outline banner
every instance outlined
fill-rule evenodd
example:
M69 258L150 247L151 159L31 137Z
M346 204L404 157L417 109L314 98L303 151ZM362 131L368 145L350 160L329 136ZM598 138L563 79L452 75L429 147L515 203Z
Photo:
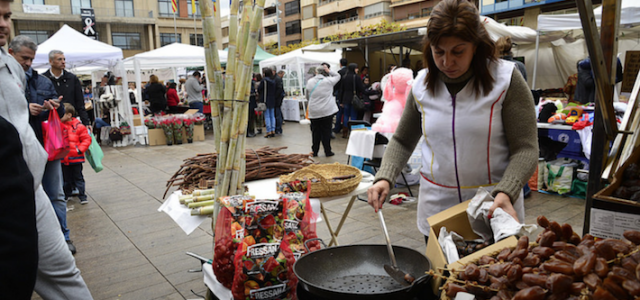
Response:
M91 8L81 8L81 18L83 26L82 30L85 35L95 40L97 40L97 36L94 10Z
M172 0L172 10L174 14L177 12L177 0Z
M23 12L26 13L50 14L60 14L60 9L59 5L47 5L27 4L23 4Z

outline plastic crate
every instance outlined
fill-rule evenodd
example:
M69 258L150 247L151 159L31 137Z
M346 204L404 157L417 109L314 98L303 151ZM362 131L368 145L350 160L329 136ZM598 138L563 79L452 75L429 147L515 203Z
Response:
M553 129L548 129L547 131L548 137L555 141L567 143L567 146L559 153L558 157L571 156L582 156L582 146L579 134L575 131L571 130Z

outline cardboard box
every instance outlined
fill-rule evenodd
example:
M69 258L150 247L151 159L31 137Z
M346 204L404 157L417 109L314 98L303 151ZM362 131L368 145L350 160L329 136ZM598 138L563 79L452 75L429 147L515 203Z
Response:
M148 129L148 142L150 146L161 145L166 145L166 138L163 129ZM193 141L205 141L204 125L194 125ZM184 127L182 130L183 144L187 144L187 139Z
M133 115L133 126L141 126L142 124L142 122L139 115Z
M148 129L148 143L150 146L161 145L166 145L166 138L163 129Z
M187 110L185 113L184 111L184 115L192 115L196 113L198 113L198 109L191 109Z
M446 231L453 231L459 234L466 240L472 240L481 238L473 232L469 223L466 210L471 200L468 200L439 213L427 219L431 227L430 234L426 250L426 255L431 262L433 270L437 272L441 269L464 265L469 262L479 259L482 255L494 253L506 247L514 247L517 243L517 239L512 236L465 257L461 258L458 262L447 263L446 259L438 241L438 236L442 227L446 227ZM437 295L440 293L439 288L444 281L440 278L435 278L431 281L434 294Z
M620 203L633 206L640 207L640 202L620 198L613 196L616 189L622 184L623 180L622 176L624 171L628 168L630 164L640 162L640 149L635 149L634 151L620 168L615 173L611 184L603 189L597 192L593 197L597 199L602 200Z

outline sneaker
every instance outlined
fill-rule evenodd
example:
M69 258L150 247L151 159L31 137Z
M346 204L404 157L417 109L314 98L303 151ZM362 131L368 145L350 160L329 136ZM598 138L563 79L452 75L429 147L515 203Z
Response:
M71 255L75 255L76 253L76 248L73 244L71 240L66 240L66 242L70 251L73 254Z
M331 134L331 139L335 139L336 137L335 133L332 131Z
M334 156L336 154L333 152L328 152L330 153L325 153L325 156L328 157Z
M87 204L88 202L88 200L86 199L80 199L80 204L83 205Z
M75 188L72 190L71 196L75 196L79 195L79 191Z

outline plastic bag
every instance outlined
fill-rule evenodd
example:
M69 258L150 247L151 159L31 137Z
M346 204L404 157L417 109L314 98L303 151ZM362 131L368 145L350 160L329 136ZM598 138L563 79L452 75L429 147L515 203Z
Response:
M44 146L45 149L48 154L48 161L58 160L64 158L69 153L70 149L67 131L63 129L59 116L56 110L52 109L49 113L48 121L42 123Z
M227 288L231 289L235 272L235 267L234 262L239 243L243 240L245 231L244 228L244 207L245 203L253 198L246 196L228 196L221 199L221 203L224 207L220 211L216 220L214 257L212 265L213 271L220 283Z
M309 199L309 189L304 193L287 193L282 196L284 203L284 228L286 233L285 238L296 260L307 253L304 243L311 239L317 238L316 229L316 223L312 221L318 217L313 211ZM307 244L311 252L320 249L319 241L314 241Z
M104 156L103 152L93 133L89 132L92 141L86 153L87 153L86 158L89 163L96 173L97 173L103 170L102 160Z
M573 179L574 179L574 171L577 164L568 159L558 159L547 163L546 167L548 171L547 182L547 186L549 191L557 192L559 194L565 194L570 192Z
M295 296L292 292L289 279L289 265L281 247L282 240L284 236L283 219L283 201L279 200L256 200L245 205L245 235L238 248L234 263L236 270L231 290L235 299L290 299Z

